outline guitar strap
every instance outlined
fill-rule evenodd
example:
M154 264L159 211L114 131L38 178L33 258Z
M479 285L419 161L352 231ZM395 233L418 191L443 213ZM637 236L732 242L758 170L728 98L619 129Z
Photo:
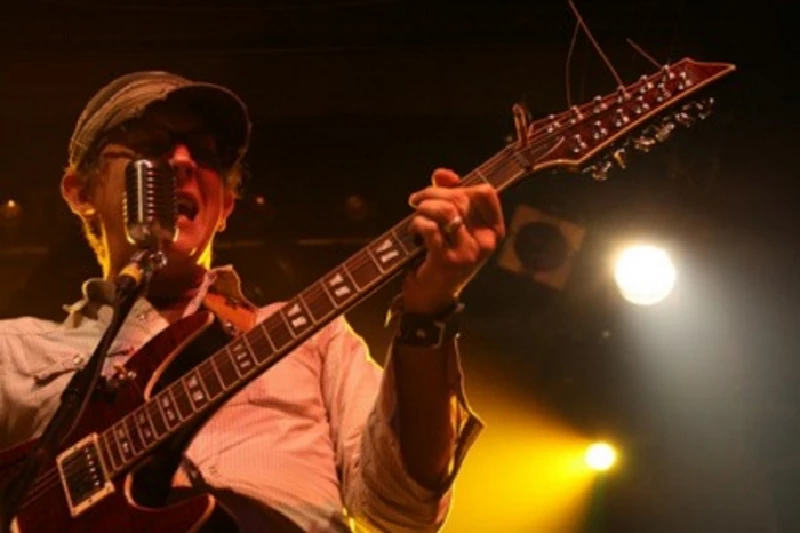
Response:
M257 324L257 310L254 305L245 300L240 300L220 293L211 287L203 299L202 305L216 316L219 321L227 327L231 327L238 331L243 333L252 329Z

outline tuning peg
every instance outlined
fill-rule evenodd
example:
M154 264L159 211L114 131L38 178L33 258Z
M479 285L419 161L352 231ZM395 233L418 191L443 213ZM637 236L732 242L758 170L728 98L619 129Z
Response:
M681 111L674 114L675 121L683 126L688 127L692 126L694 124L695 120L690 114L684 111Z
M572 152L578 154L587 149L587 144L582 138L580 134L575 134L573 138L574 139L573 143Z
M604 138L608 135L608 131L603 125L602 121L598 120L593 123L593 130L592 137L596 142Z
M634 148L640 151L645 152L649 152L652 146L656 144L655 140L651 138L643 136L641 136L633 139L633 144Z
M620 168L625 169L626 167L626 152L624 148L619 148L613 152L613 156L612 156L614 160Z
M663 142L668 139L675 127L674 123L667 121L657 128L654 135L656 140L659 142Z
M650 106L644 98L642 94L636 97L636 102L633 109L636 115L640 115L646 113L650 110Z
M607 109L607 105L603 101L603 97L598 95L593 97L593 105L592 112L595 114L601 113Z
M712 114L712 107L714 103L714 98L707 98L706 100L697 103L696 106L697 117L702 121Z
M591 169L592 178L597 181L606 181L608 172L612 166L612 164L609 160L605 159L600 161L597 165L590 167Z
M581 112L579 106L573 105L570 109L570 113L569 124L574 125L581 121L583 119L583 115Z
M682 91L692 86L693 83L691 79L688 78L688 73L685 71L681 71L679 74L679 81L677 85L677 90Z
M630 120L628 116L627 116L622 108L618 108L615 113L614 121L613 122L615 127L620 128L626 125Z

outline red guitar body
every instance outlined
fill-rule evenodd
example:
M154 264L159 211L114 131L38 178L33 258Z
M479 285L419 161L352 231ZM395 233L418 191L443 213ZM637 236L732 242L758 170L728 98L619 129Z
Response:
M55 460L46 464L24 501L12 525L12 533L85 533L96 532L177 533L201 531L230 531L235 525L210 494L198 496L169 505L165 504L170 485L182 451L192 432L185 432L159 445L157 450L132 469L112 479L114 490L77 516L72 517L64 488L57 474ZM200 312L174 324L155 337L128 361L126 378L108 381L102 390L96 392L63 449L94 432L100 433L143 404L147 398L191 368L228 339L209 313ZM35 442L30 441L0 452L0 491L15 476L22 461Z

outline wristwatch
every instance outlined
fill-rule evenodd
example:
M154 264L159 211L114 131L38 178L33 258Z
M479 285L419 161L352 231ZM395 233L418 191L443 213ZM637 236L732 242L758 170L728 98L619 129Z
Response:
M455 302L442 312L436 315L432 315L409 312L401 310L397 311L398 327L393 341L403 344L438 349L445 343L459 336L460 330L460 325L464 304L460 302ZM388 321L393 321L394 317L390 317Z

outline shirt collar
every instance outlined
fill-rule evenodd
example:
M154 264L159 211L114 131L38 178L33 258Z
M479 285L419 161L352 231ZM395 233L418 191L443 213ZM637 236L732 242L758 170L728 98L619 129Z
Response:
M66 326L74 328L78 327L84 318L106 322L111 317L107 311L113 302L114 287L113 283L102 278L90 278L82 283L82 299L74 303L62 306L68 315L64 322ZM243 294L241 287L241 280L232 265L223 265L208 270L200 287L197 294L185 311L187 315L196 311L207 294L211 292L219 294L232 301L254 308L253 304L248 301ZM135 303L131 313L140 314L153 308L146 299L141 298Z

